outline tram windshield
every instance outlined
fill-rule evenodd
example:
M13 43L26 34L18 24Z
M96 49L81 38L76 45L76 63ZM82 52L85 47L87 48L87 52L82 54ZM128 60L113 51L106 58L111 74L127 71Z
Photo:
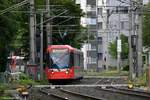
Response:
M68 49L56 49L52 50L52 52L50 53L51 63L51 68L62 69L70 67L69 66L69 54Z

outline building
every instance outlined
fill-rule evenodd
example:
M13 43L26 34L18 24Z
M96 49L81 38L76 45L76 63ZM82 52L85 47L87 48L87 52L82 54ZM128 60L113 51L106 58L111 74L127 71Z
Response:
M117 60L112 58L108 52L109 43L116 40L116 39L120 37L120 34L123 34L127 36L129 35L129 17L128 13L129 5L129 0L125 0L124 2L120 2L119 0L81 0L81 7L86 14L86 15L81 21L82 25L86 26L87 27L87 31L88 39L83 45L83 50L85 55L85 69L98 69L103 70L108 68L108 66L117 66ZM90 37L91 35L95 37L95 39L91 40Z

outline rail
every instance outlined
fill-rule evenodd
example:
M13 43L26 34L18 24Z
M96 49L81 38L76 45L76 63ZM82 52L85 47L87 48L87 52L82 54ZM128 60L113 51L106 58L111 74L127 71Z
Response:
M75 92L61 88L58 88L54 90L55 89L51 89L54 91L49 91L48 89L50 88L41 88L40 91L41 92L49 96L52 96L58 99L65 100L77 100L78 99L83 100L81 99L86 100L107 100L103 98L98 98L91 96L90 96L86 94L85 94L81 93L83 94Z
M98 90L102 91L106 91L106 92L111 94L114 93L119 95L123 95L129 98L137 98L135 100L137 99L140 100L138 99L143 100L150 100L150 93L142 91L136 91L131 89L119 88L121 87L117 88L119 87L115 87L101 88L97 87Z
M41 92L49 96L52 96L58 99L63 100L68 100L68 98L64 97L61 96L53 93L50 93L42 88L41 87L40 92Z

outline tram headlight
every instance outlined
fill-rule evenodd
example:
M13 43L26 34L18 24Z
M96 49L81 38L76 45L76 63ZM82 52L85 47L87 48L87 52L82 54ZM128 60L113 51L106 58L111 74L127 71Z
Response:
M51 73L54 74L53 70Z
M67 70L66 73L67 74L70 72Z

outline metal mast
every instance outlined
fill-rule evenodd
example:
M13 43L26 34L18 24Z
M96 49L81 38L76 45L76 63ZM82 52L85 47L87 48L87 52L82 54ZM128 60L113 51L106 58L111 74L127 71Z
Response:
M98 28L99 30L98 23L98 0L96 0L96 57L97 61L96 59L96 64L97 68L96 66L96 71L99 72L99 59L98 55L99 53L99 49L98 36Z
M130 5L129 14L129 36L128 40L129 46L129 77L131 81L133 78L133 55L132 42L131 44L132 38L131 38L133 31L133 24L132 26L133 22L131 21L133 21L132 17L133 11L132 13L133 5L132 3L131 0L130 1Z
M46 28L47 36L47 45L51 45L52 43L52 39L51 28L51 24L50 26L51 22L49 20L46 24ZM46 15L46 19L49 19L50 17L50 0L46 0L46 8L47 14Z
M143 62L142 57L142 10L143 4L143 0L138 0L139 4L138 17L139 24L138 22L139 26L138 24L138 34L137 32L138 36L138 41L137 39L138 43L137 48L138 56L137 54L138 58L137 56L138 63L137 74L138 77L142 75Z
M35 5L34 0L29 0L30 2L30 63L36 64L35 63L35 36L36 28L35 24L36 20L35 13Z
M43 77L43 12L41 12L41 27L40 31L41 43L40 56L40 78L42 81Z
M120 32L121 28L121 24L120 26L121 22L120 15L120 12L118 13L119 21L119 31L117 41L117 71L120 72L120 68L121 54L121 41L120 36L121 32L120 34L121 30ZM119 9L122 7L120 6L121 4L120 2Z

